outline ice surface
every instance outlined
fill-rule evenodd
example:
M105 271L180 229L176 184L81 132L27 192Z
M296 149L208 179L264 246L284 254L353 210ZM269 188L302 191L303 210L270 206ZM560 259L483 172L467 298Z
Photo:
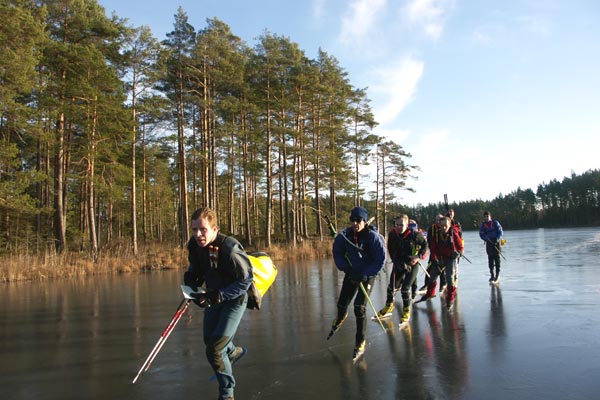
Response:
M458 291L455 308L447 312L441 296L414 306L409 328L398 330L401 307L399 296L393 316L385 321L386 333L376 321L369 321L366 353L356 365L351 364L356 322L351 307L345 324L329 341L325 340L336 312L335 305L343 276L335 270L331 260L277 263L279 276L265 297L261 311L247 310L235 341L248 348L248 353L235 367L237 399L600 399L600 228L576 229L506 231L500 287L490 286L484 245L475 232L465 232L465 255L474 263L460 262ZM193 304L167 341L148 372L142 374L135 386L130 383L180 303L182 271L111 277L96 277L79 281L9 284L1 290L3 317L0 323L0 389L2 399L130 399L217 398L217 383L207 381L213 373L205 359L202 337L202 310ZM377 280L371 297L377 310L384 304L388 276L384 272ZM422 271L417 279L420 287L424 281Z

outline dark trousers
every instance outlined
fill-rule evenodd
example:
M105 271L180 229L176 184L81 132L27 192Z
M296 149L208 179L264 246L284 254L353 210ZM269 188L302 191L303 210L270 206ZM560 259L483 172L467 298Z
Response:
M366 297L359 285L361 282L354 281L347 275L345 275L337 304L338 312L338 319L342 319L346 315L348 306L354 297L354 312L356 319L356 345L360 344L365 339L366 333ZM362 282L362 284L367 294L370 294L375 277L371 277L367 280Z
M446 277L444 273L441 273L441 267L437 261L430 259L427 269L429 275L425 274L425 280L424 285L429 287L429 283L432 282L431 276L435 274L436 278L438 275L440 279L440 291L446 284ZM435 278L432 280L435 281Z
M409 272L407 272L401 287L401 294L403 301L403 306L406 307L410 306L411 300L416 294L417 287L416 280L418 274L419 266L418 264L411 267Z
M486 251L488 258L488 265L490 273L492 277L498 278L500 270L500 256L499 243L493 243L489 241L486 241ZM494 274L495 271L495 276Z
M449 286L455 286L455 281L457 273L458 265L456 258L445 258L440 261L437 266L431 269L430 274L430 278L429 282L431 283L435 282L438 276L443 275L445 276L446 284Z
M390 304L393 303L396 292L401 288L408 274L406 269L405 269L404 265L398 265L394 264L387 289L386 304Z

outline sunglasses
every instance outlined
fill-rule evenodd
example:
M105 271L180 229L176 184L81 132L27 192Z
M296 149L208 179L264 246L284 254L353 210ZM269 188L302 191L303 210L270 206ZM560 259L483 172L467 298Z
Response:
M351 218L350 221L353 222L359 223L364 219L360 218Z

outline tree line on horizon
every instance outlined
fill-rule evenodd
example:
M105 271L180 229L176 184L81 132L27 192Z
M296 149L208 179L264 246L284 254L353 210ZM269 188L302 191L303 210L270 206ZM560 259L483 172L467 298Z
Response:
M594 168L579 175L574 173L569 177L564 177L561 181L554 179L547 183L542 183L538 185L535 192L532 188L524 189L519 188L506 195L500 194L490 201L476 200L454 203L447 205L455 210L456 218L461 224L464 230L478 230L483 220L483 211L490 211L494 219L499 219L504 229L514 230L523 229L578 227L600 226L600 170ZM434 220L436 214L446 212L446 204L440 202L435 204L421 205L409 208L398 205L392 205L396 211L407 213L426 229Z
M337 59L320 48L314 60L288 38L264 31L252 47L237 37L225 23L215 18L206 20L206 27L196 30L180 6L174 17L173 29L159 42L147 26L133 27L116 15L108 16L96 0L11 0L0 3L0 41L4 50L0 56L0 254L82 251L95 258L100 250L126 246L135 256L139 243L169 243L181 247L189 238L189 217L194 209L207 205L217 210L222 231L236 235L249 246L259 241L267 247L274 242L295 246L306 238L321 238L328 235L323 216L328 215L339 225L347 223L347 212L356 205L368 206L383 232L395 212L406 210L421 222L432 220L440 204L422 206L409 210L395 201L398 190L412 190L407 182L420 168L409 163L411 155L398 144L374 133L375 122L366 88L355 88ZM576 222L572 221L575 204L592 204L592 194L581 198L579 177L572 176L578 188L553 181L535 194L530 190L515 192L488 202L476 201L451 205L463 222L480 218L481 208L488 208L511 227L532 227L536 224L563 225L597 222L598 196L594 197L596 209L582 207ZM587 190L598 194L597 172L594 180L586 180Z

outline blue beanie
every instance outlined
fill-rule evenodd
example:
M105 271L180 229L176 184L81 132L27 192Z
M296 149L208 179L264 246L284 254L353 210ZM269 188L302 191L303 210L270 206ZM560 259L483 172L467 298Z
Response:
M362 207L356 207L351 210L350 219L350 220L359 219L359 218L367 222L368 218L368 213L366 209Z

